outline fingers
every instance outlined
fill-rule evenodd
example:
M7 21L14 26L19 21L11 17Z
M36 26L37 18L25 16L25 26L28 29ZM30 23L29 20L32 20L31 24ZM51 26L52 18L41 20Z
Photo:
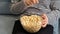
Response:
M46 14L44 14L40 17L42 17L44 21L48 21L48 18Z
M31 1L35 4L37 2L34 0Z
M29 6L39 3L38 0L24 0L25 5Z
M45 28L47 26L48 22L48 20L47 22L46 20L42 22L42 27Z
M43 14L42 17L44 19L48 18L47 17L46 14Z
M40 3L38 2L40 1L36 0L36 3Z
M33 0L31 1L35 4L38 3L38 0Z
M43 21L48 22L48 18L46 14L44 14L42 15Z
M43 28L47 26L46 25L48 24L48 18L46 14L43 14L42 17L43 18L42 25Z
M43 24L42 27L44 28L48 25L45 24Z
M30 4L28 5L32 5L34 3L29 0L26 2Z
M48 24L48 21L47 20L43 20L42 25Z
M31 5L31 1L29 0L25 1L27 0L24 0L25 5L27 6Z

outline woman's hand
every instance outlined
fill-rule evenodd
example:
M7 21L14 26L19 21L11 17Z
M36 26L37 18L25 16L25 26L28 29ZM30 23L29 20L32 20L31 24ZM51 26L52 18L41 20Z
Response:
M47 26L48 22L48 18L46 14L42 14L43 21L42 22L42 26L43 28Z
M31 6L31 5L39 3L39 1L37 0L23 0L26 6Z

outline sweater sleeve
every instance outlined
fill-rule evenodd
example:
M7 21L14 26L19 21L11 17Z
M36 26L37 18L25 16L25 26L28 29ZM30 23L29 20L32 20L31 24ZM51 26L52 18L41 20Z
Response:
M25 5L23 1L19 1L21 2L18 2L12 5L10 10L12 10L10 11L14 14L18 14L22 13L24 9L26 9L27 6Z

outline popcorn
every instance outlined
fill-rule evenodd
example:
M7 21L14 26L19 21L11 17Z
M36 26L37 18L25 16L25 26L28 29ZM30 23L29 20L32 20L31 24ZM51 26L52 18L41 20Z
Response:
M30 16L22 16L20 19L22 25L24 29L28 32L33 33L38 32L41 28L42 17L37 15L32 15Z

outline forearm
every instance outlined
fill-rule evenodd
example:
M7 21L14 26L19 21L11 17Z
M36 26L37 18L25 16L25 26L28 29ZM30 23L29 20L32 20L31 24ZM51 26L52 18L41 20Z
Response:
M23 11L26 7L23 1L19 2L18 2L14 4L11 6L11 10L13 14L19 14L23 12Z

